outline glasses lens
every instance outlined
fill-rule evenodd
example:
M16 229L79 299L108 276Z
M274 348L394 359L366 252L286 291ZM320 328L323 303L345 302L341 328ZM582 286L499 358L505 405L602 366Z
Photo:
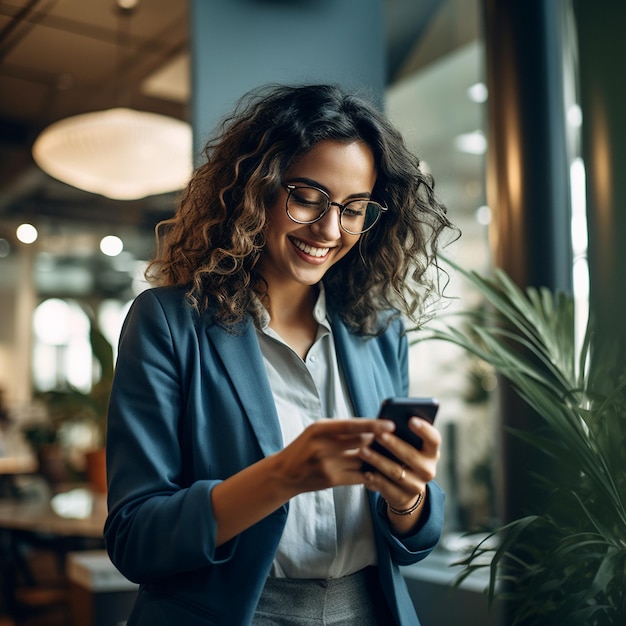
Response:
M359 234L367 231L375 224L378 219L381 212L381 206L376 202L365 200L354 200L346 204L344 209L341 214L341 226L348 232L354 234Z
M294 220L301 223L308 223L316 221L327 208L329 199L321 190L309 187L297 187L290 190L287 202L287 210L290 217Z

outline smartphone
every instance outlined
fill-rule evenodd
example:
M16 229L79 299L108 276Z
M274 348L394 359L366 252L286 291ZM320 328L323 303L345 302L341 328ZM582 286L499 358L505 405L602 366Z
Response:
M414 416L422 418L433 424L439 407L438 399L430 397L422 398L389 398L383 401L379 411L378 418L392 420L397 427L393 433L419 450L422 445L422 439L410 430L408 423L410 418ZM372 449L395 461L400 462L391 452L382 446L375 440L372 444ZM375 470L371 465L364 463L362 471Z

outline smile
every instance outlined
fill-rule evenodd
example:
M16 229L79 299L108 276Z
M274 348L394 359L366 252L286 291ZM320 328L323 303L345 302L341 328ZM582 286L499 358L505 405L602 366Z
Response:
M306 254L311 256L318 257L325 257L328 253L330 249L326 247L322 248L312 246L298 239L290 238L291 242L300 250Z

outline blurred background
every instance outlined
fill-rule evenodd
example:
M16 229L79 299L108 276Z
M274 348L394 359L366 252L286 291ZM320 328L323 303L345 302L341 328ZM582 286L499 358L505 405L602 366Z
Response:
M147 286L142 274L154 247L154 225L173 214L180 193L212 129L241 94L260 83L329 81L367 92L383 108L436 179L436 191L463 235L445 250L460 266L487 274L495 265L508 269L519 284L541 284L575 293L582 325L589 305L588 240L581 141L582 117L576 6L590 2L535 0L518 7L515 2L490 0L206 0L0 0L0 399L1 403L0 474L5 498L31 490L34 477L43 475L52 496L88 479L87 455L102 447L107 398L121 323L132 299ZM499 436L509 414L493 371L450 346L415 342L411 351L411 393L441 399L439 426L445 441L440 481L448 493L445 550L464 550L463 533L488 531L504 516L511 470L500 458ZM446 300L448 310L476 310L484 303L452 270ZM52 444L57 457L44 459Z

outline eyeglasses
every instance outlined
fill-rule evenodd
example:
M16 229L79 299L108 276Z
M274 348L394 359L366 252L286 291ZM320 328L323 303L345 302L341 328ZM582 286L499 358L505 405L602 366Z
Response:
M300 224L312 224L322 219L327 213L331 206L337 206L339 210L339 220L341 228L349 234L358 235L366 232L374 226L382 213L389 209L378 203L368 199L358 199L352 200L343 205L337 202L333 202L325 191L314 187L282 183L288 193L286 203L286 211L289 218L293 221Z

